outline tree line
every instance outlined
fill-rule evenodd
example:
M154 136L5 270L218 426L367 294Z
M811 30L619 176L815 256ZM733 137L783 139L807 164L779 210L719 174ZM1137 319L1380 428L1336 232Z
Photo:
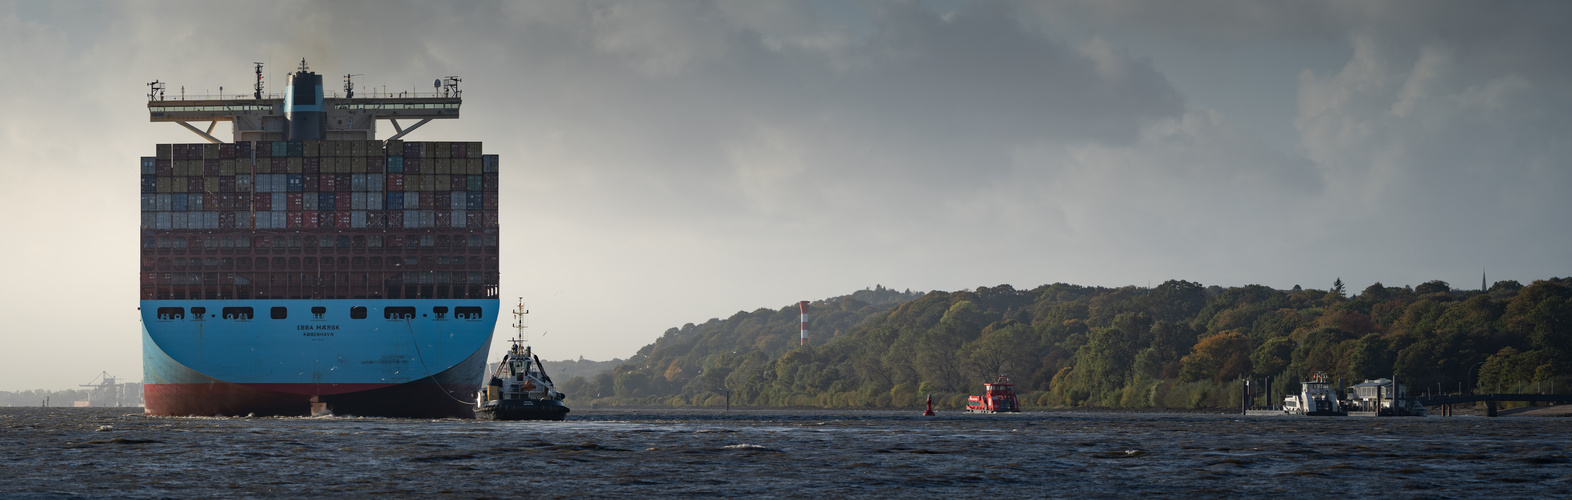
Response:
M573 377L560 388L578 399L607 404L720 405L728 395L733 406L913 407L930 393L941 406L957 407L996 375L1011 376L1024 405L1182 408L1237 407L1240 380L1270 377L1278 394L1318 371L1348 383L1394 375L1414 392L1530 392L1558 385L1572 392L1572 278L1553 278L1526 285L1503 280L1482 291L1455 290L1440 280L1404 288L1373 284L1357 294L1348 294L1339 278L1329 289L1278 290L1258 285L1226 288L1173 279L1155 287L1103 288L1058 283L1020 291L1008 285L950 292L910 293L878 288L812 303L810 346L797 346L797 306L736 313L733 317L673 328L618 367L591 377Z

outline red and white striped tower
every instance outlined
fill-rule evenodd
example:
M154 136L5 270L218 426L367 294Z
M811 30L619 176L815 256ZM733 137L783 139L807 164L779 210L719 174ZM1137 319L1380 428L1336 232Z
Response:
M800 335L801 333L800 341L800 345L806 345L807 334L806 336L807 328L807 315L809 308L809 301L800 301L799 304L801 314Z

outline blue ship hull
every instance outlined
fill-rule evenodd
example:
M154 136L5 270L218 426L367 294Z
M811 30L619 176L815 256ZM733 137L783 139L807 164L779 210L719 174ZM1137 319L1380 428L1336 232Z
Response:
M499 306L497 299L420 299L412 300L143 300L142 305L145 395L149 415L310 415L314 403L342 416L473 417L474 394L479 390Z

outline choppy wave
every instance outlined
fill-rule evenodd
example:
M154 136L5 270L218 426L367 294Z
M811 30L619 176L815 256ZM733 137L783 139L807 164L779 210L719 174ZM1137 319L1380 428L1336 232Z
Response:
M1572 419L1440 418L1411 419L1244 417L1226 415L1042 413L922 417L916 412L633 411L577 410L565 422L508 422L363 418L151 418L126 409L0 408L0 497L93 498L371 496L426 497L549 497L634 496L896 497L1007 494L1032 497L1208 497L1307 496L1464 498L1495 490L1515 496L1560 496L1572 487Z

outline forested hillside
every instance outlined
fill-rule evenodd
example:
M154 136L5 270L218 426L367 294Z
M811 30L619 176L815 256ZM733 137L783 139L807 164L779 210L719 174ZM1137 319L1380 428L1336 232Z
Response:
M718 405L729 389L733 406L911 407L929 393L941 404L954 407L998 373L1013 377L1025 405L1194 408L1235 406L1240 378L1273 376L1278 393L1318 370L1349 382L1395 375L1415 391L1455 391L1463 384L1483 390L1523 390L1535 383L1572 388L1572 279L1551 278L1525 287L1514 281L1498 282L1487 291L1456 291L1435 280L1415 287L1386 287L1378 283L1350 295L1339 279L1330 290L1278 290L1256 285L1223 289L1175 279L1153 288L1105 288L1055 284L1022 291L1005 285L968 291L901 294L882 289L815 303L809 326L814 341L798 348L796 306L761 310L671 330L618 368L589 379L575 378L561 388L580 401L621 404Z

